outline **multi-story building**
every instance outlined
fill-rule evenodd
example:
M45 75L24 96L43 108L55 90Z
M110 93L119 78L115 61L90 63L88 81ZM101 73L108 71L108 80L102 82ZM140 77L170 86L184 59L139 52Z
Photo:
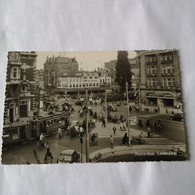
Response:
M139 76L139 64L137 62L137 57L133 58L130 58L129 60L131 68L132 75L131 79L132 83L132 87L135 91L138 87L139 79L140 74Z
M138 61L140 68L140 103L143 105L157 107L161 113L166 113L174 109L182 109L181 91L180 74L179 69L178 52L175 50L154 50L152 51L137 51L138 57Z
M6 89L5 110L4 114L5 120L5 122L9 122L13 123L15 121L20 117L25 117L29 116L30 112L30 111L35 109L35 78L36 60L37 56L35 52L9 52L8 55L7 73L6 84Z
M108 73L110 75L112 84L111 86L112 90L116 90L120 88L119 87L115 81L116 77L116 64L117 60L112 60L108 62L105 62L105 69Z
M54 92L57 87L58 83L58 79L59 77L63 77L64 74L70 76L75 76L75 73L78 72L78 64L75 58L61 57L54 57L54 56L52 57L47 59L44 65L44 86L47 92L48 91L51 95L51 93L55 93Z
M137 57L133 58L130 58L129 61L131 68L132 76L131 80L132 82L132 88L135 89L137 88L137 84L139 79L139 67L137 61ZM105 66L106 72L107 70L110 75L112 80L112 86L114 89L118 89L119 87L115 81L116 77L116 64L117 60L112 60L108 62L105 62Z
M82 92L84 93L86 88L93 92L98 91L104 91L105 89L105 84L110 85L111 81L111 77L107 75L109 74L108 73L104 71L90 71L92 72L86 71L81 71L83 72L79 72L75 73L75 76L69 76L68 74L64 74L64 75L59 77L58 80L58 92L68 93L75 92Z
M36 73L35 79L36 85L37 86L41 89L43 90L44 88L44 70L42 69L38 69L37 68Z

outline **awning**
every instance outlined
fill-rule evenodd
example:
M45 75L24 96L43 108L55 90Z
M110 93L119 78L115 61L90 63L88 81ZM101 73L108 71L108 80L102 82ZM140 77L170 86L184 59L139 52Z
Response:
M174 99L174 97L165 97L153 96L144 96L147 98L153 98L160 99L158 98L165 99Z

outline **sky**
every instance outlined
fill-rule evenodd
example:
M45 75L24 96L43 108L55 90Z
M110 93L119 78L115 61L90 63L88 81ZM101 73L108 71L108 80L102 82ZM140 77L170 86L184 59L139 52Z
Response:
M91 71L97 69L97 67L104 67L104 62L108 62L111 60L116 60L117 58L117 51L92 51L90 52L36 52L38 56L37 57L37 64L36 62L37 69L43 69L43 65L45 62L47 58L47 56L50 57L55 56L55 57L59 56L68 57L72 58L75 57L79 65L79 71L82 67L84 69L82 70L87 70ZM136 52L132 51L128 51L128 58L133 58L136 56Z

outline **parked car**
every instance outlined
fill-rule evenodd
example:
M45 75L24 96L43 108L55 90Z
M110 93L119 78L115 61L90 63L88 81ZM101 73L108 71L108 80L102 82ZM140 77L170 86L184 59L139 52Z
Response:
M76 101L75 104L76 105L82 106L83 105L83 101Z
M63 150L59 155L57 161L57 163L78 163L80 162L80 158L81 156L77 151L70 149L65 149L67 150Z
M178 113L170 115L170 119L173 120L179 121L183 121L183 113Z
M117 107L111 104L109 104L108 107L108 111L112 111L116 112L117 111Z

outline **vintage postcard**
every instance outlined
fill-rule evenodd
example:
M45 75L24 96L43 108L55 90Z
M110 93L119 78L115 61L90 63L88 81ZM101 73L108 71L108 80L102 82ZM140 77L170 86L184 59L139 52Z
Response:
M180 161L187 160L185 118L183 112L183 105L179 58L178 50L170 50L111 51L75 52L54 52L18 51L8 52L5 102L4 113L4 123L2 135L2 164L39 164L62 163L82 163L115 162L156 161Z

